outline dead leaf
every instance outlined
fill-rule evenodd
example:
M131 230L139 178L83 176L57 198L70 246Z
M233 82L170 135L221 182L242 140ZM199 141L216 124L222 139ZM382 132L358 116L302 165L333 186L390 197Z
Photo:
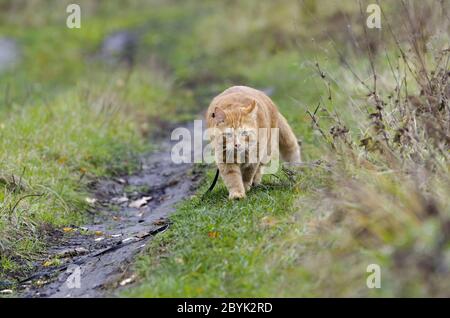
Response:
M124 244L130 241L135 241L138 239L135 237L129 237L127 238L122 240L123 245Z
M46 280L40 280L40 279L36 281L35 284L39 286L41 286L45 285L50 281Z
M93 233L97 236L102 236L103 234L103 232L101 231L96 231Z
M121 184L125 184L126 182L126 180L122 178L117 178L114 180Z
M70 227L64 227L63 230L63 232L68 233L70 233L75 231L76 230Z
M152 223L155 225L163 225L167 224L167 219L162 218L157 220L156 220Z
M118 204L121 204L129 201L129 199L125 196L121 197L113 198L111 201Z
M96 203L97 201L97 199L93 198L86 198L85 201L90 204L92 205Z
M130 276L130 277L125 279L120 282L120 286L124 286L131 283L135 281L136 276L134 275Z
M213 238L214 238L214 239L219 237L219 232L214 231L210 231L209 233L208 231L208 237Z
M153 198L150 196L148 197L143 197L140 199L134 201L129 204L129 207L133 208L137 208L137 209L147 204Z
M43 263L43 267L49 267L53 266L58 265L61 263L60 260L55 258L56 259L51 259L46 261Z

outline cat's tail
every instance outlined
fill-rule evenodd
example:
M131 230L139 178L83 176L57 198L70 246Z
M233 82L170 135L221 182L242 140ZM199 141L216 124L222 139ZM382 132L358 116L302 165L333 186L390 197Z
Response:
M279 146L281 157L285 161L291 163L301 163L301 156L300 147L297 139L295 135L284 116L278 113L279 140Z

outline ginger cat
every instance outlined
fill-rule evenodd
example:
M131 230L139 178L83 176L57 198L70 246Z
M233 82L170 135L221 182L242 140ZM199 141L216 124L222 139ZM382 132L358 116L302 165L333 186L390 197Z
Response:
M263 167L275 152L279 151L283 160L292 163L301 163L300 147L292 130L271 99L261 91L245 86L235 86L227 89L213 99L206 113L206 118L209 136L215 151L215 159L221 176L229 192L229 199L237 199L244 198L252 185L258 185L261 181ZM275 136L270 128L277 128L279 149L271 149L271 137ZM267 149L264 153L263 149Z

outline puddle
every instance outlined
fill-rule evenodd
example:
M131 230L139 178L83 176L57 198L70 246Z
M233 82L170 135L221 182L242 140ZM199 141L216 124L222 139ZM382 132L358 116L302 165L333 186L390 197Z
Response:
M62 233L55 241L59 243L51 249L49 258L58 260L55 265L50 263L36 271L34 275L22 282L23 291L21 297L103 297L113 295L115 289L124 279L124 274L136 255L144 248L146 243L154 236L170 227L168 218L175 210L174 205L192 195L200 182L201 175L193 169L192 164L173 164L170 155L171 144L166 141L161 144L159 149L142 158L142 169L137 174L98 181L94 188L91 201L95 207L92 223L79 228L67 228L68 233Z

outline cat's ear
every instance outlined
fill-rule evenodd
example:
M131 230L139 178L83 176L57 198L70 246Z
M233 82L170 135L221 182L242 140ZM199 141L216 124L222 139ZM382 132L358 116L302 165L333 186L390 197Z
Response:
M225 113L221 108L217 107L215 107L214 111L211 115L211 116L215 121L217 124L225 121Z
M256 101L254 100L252 100L248 105L244 107L243 112L243 113L247 115L253 113L256 108Z

